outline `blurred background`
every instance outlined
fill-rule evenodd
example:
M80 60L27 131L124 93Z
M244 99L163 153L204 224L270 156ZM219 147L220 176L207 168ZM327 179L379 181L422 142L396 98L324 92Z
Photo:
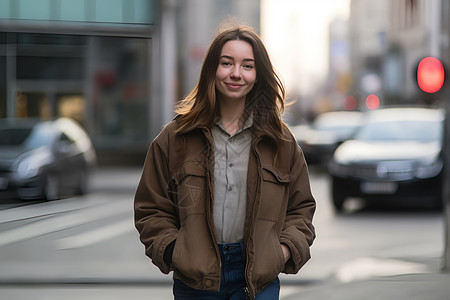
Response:
M450 0L160 0L0 0L0 293L3 299L22 299L31 295L37 299L67 298L69 293L75 299L130 298L171 299L170 277L162 275L145 256L133 226L132 201L148 146L165 124L173 118L173 108L196 84L205 52L221 23L229 18L251 26L260 34L268 49L273 63L286 86L289 104L283 116L303 150L310 168L312 191L318 202L316 222L318 237L312 249L313 258L297 276L282 276L282 300L299 295L317 297L316 287L369 280L367 290L377 286L370 278L411 274L445 276L450 264L448 164L446 123L450 92L446 78L450 57ZM396 289L397 297L406 298L405 289ZM443 285L432 286L437 294L447 287ZM393 113L384 107L402 108Z

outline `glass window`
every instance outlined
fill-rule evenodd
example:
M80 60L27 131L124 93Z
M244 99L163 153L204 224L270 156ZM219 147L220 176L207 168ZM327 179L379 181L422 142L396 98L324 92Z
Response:
M26 33L18 35L16 72L18 79L42 79L73 80L81 80L84 76L84 68L83 59L85 51L85 37L81 36L58 35L50 34L31 34Z
M54 130L49 123L41 123L34 126L30 135L25 141L27 150L28 149L34 149L38 148L42 146L49 145L54 135Z
M16 100L17 113L17 117L22 118L43 118L43 119L52 117L52 112L50 103L45 93L35 92L37 93L18 93Z
M23 144L30 134L32 129L30 128L7 128L3 129L0 129L0 145L17 146Z
M0 118L2 118L6 117L6 92L7 94L6 87L6 57L3 53L3 56L0 50ZM0 42L0 48L4 46Z
M145 39L102 37L97 39L95 52L99 55L95 60L93 90L94 99L92 99L94 104L93 119L95 130L93 134L98 146L103 147L115 147L119 144L123 146L128 145L147 144L148 131L147 124L149 89L149 82L148 59L151 40Z
M84 124L85 118L85 111L86 103L85 99L82 95L78 94L61 94L56 96L57 116L71 118L78 121L80 124Z
M6 83L7 78L6 74L7 70L6 66L7 64L6 49L7 37L7 33L3 32L0 32L0 118L5 118L7 115L7 91L6 89L7 85L7 81ZM1 9L1 3L0 5L0 11Z
M365 141L418 141L425 142L440 141L442 137L442 123L434 121L394 121L390 122L379 122L367 123L357 135L357 139Z
M137 38L88 36L24 33L14 33L14 40L16 44L16 76L17 88L14 99L7 100L6 91L2 92L0 82L0 116L6 116L9 108L13 115L22 118L30 118L34 117L44 119L59 116L72 118L85 125L97 147L105 149L147 148L149 132L148 126L150 93L150 63L151 39ZM6 64L5 56L0 56L0 67ZM6 68L0 69L0 80Z
M53 79L57 80L68 79L74 79L79 80L83 78L84 71L83 69L82 58L66 57L29 57L23 56L17 58L17 79Z

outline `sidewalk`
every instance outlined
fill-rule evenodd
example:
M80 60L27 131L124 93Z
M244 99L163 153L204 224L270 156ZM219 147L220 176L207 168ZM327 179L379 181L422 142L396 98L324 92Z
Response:
M446 300L450 298L450 274L411 274L388 277L382 277L348 283L330 282L311 287L287 297L282 300L315 300L319 299L334 300L390 300L394 299L423 300Z
M326 280L306 285L290 283L286 285L282 281L280 300L404 300L446 300L450 298L450 273L443 274L437 269L435 261L426 262L429 272L386 276L376 276L348 282L341 282L336 275ZM0 285L1 298L7 300L18 300L32 298L36 300L46 300L61 299L76 300L80 299L87 300L155 299L162 300L168 300L173 299L170 284L157 285L147 284L91 284L87 285L65 284L43 285L39 284L23 285Z
M450 299L450 272L444 273L440 268L437 261L430 260L419 262L404 262L406 263L421 264L426 267L423 272L388 276L375 276L368 278L359 279L355 278L351 281L347 282L338 279L339 275L339 271L331 278L318 284L308 286L301 290L283 298L282 300L315 300L319 299L334 300L390 300L394 299L423 300L445 300Z

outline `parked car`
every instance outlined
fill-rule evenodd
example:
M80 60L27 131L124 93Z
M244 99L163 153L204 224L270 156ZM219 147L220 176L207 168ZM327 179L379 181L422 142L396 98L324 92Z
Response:
M23 119L0 119L0 198L41 199L53 200L76 194L84 194L87 190L90 172L96 163L96 155L90 139L87 134L77 122L67 118L60 118L53 120L46 121Z
M337 211L342 210L344 202L348 197L356 197L379 202L385 200L401 204L401 200L411 204L417 201L422 204L428 204L439 207L441 202L442 186L443 160L442 156L444 121L445 114L443 110L437 109L413 107L404 107L402 108L384 108L373 111L367 113L366 122L356 134L354 139L345 142L339 146L335 152L328 169L332 180L332 197L334 205Z
M326 165L336 149L341 143L352 137L352 136L361 125L363 121L363 113L358 111L334 111L320 114L315 118L310 127L309 130L303 132L303 136L297 136L297 140L304 153L306 161L311 164L322 164Z

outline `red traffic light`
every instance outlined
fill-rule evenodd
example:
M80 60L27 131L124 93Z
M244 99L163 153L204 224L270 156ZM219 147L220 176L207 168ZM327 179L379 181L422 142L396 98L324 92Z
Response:
M421 90L427 93L434 93L440 90L443 85L445 78L445 72L444 67L440 60L436 58L432 57L424 57L420 62L417 69L417 82Z

